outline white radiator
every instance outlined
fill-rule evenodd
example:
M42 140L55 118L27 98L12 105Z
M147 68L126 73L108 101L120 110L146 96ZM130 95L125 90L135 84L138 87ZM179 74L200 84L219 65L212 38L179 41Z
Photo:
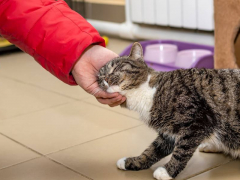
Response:
M175 27L201 30L212 31L214 30L214 4L213 0L130 0L125 2L129 4L129 11L131 21L135 23L140 23L157 25Z

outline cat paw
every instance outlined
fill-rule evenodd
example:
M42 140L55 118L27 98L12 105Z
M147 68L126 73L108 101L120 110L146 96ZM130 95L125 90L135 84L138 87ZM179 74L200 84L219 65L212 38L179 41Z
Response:
M122 170L126 170L125 167L125 160L128 158L122 158L118 160L117 163L117 167Z
M160 167L156 169L153 174L154 178L158 180L169 180L173 179L168 173L165 168L161 167Z
M202 143L201 146L200 144L198 148L200 152L202 152L211 153L209 152L216 153L221 152L217 147L212 144L206 143Z

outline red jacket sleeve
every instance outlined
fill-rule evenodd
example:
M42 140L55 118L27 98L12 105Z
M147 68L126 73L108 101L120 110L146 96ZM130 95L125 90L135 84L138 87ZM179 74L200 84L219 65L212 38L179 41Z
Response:
M0 0L0 34L5 38L33 57L37 61L47 70L64 82L71 85L75 85L76 83L71 73L73 65L87 47L92 44L97 44L105 46L105 43L97 31L79 14L69 8L67 4L62 0L36 0L32 1L28 0Z

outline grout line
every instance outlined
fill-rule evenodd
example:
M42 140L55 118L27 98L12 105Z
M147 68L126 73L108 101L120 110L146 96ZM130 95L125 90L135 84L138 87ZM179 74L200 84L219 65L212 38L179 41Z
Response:
M10 168L24 163L37 159L42 157L46 158L51 161L60 165L78 174L90 180L94 180L88 177L83 174L82 174L77 171L76 171L73 169L59 162L58 162L43 154L42 154L39 152L23 144L8 136L0 132L0 136L1 135L11 140L20 145L33 152L39 155L39 156L28 160L17 163L6 167L0 168L0 171L4 169Z
M6 135L0 132L0 136L1 135L24 147L25 148L39 155L40 156L24 161L14 164L1 168L0 167L0 171L5 169L10 168L15 166L20 165L27 162L43 157L48 159L49 160L53 162L70 170L90 180L94 180L89 177L88 177L83 174L82 174L75 170L59 162L58 162L43 154L25 145Z
M20 165L36 159L42 158L42 157L48 159L48 160L53 162L73 172L90 180L94 180L93 179L73 169L59 162L54 160L49 157L45 156L39 156L41 157L36 157L25 161L23 161L19 163L14 164L6 167L1 168L0 171L4 170L5 169Z
M24 144L23 144L12 138L0 132L0 136L1 135L9 139L22 146L35 153L41 156L44 156L44 154L42 154L39 152L29 147Z
M10 168L16 166L32 161L36 159L43 158L45 158L65 168L77 174L79 174L79 175L84 177L90 180L94 180L93 179L73 169L59 162L54 160L49 157L42 155L44 156L37 157L24 161L8 166L1 168L0 169L1 172L2 170Z
M47 89L40 86L34 85L36 84L29 83L13 78L3 75L1 76L4 78L9 79L23 84L35 87L45 91L53 93L58 95L63 96L67 98L73 99L73 100L86 103L94 106L97 107L107 110L109 110L109 109L96 105L93 103L92 103L85 101L91 97L84 97L79 99L71 97L61 93ZM140 119L136 118L126 115L125 114L114 111L111 111L121 115L131 118L136 119L134 120L138 120ZM15 115L14 117L16 117ZM3 120L5 120L4 118ZM1 123L1 119L0 121Z
M13 167L18 165L23 164L30 161L43 157L44 156L39 156L41 157L37 157L23 161L18 163L7 166L6 167L0 168L0 173L1 171L2 170Z
M17 165L22 164L29 161L42 157L44 157L70 170L90 180L94 180L93 179L73 169L55 160L50 157L49 156L49 155L63 151L68 149L71 148L85 144L90 142L104 138L115 134L121 133L121 132L136 128L142 126L144 125L142 124L140 125L126 129L104 136L88 141L83 143L79 144L63 149L62 149L58 151L47 154L44 155L37 151L23 144L8 136L0 132L0 136L1 135L9 139L26 148L30 150L31 151L35 152L37 154L41 156L25 161L12 165L11 165L7 167L1 168L0 171L4 169L12 167Z
M93 179L75 170L65 165L64 164L57 161L47 156L43 156L45 157L49 160L55 163L68 169L86 178L90 180L94 180Z
M201 172L195 174L184 179L182 180L188 180L189 179L190 180L192 178L205 173L215 169L223 165L225 165L233 161L233 159L230 159L230 160L224 163L219 164L213 167L207 169Z
M77 146L80 146L94 141L102 139L106 137L110 136L126 131L137 128L141 126L144 126L144 124L140 124L142 125L139 125L126 129L110 134L94 139L78 144L62 149L57 151L46 154L44 155L47 156L48 156L52 154L58 153L62 151L64 151L68 149L73 148Z
M120 115L122 115L126 117L131 118L135 120L138 120L139 122L139 118L135 118L127 115L123 113L118 113L120 112L110 110L101 106L99 106L93 103L85 101L84 99L83 102L94 106L97 107L101 108L102 109L103 109L116 113Z
M34 86L32 87L38 88L42 90L56 94L64 97L67 98L80 101L84 100L86 97L80 98L80 99L69 96L55 91L48 89L45 88L34 84L32 83L22 81L11 77L7 76L1 74L2 78L9 79L16 82L24 84L30 86Z
M49 155L63 151L71 148L85 144L90 142L104 138L112 135L116 134L133 129L139 127L144 125L142 124L140 125L126 129L110 134L104 136L88 141L63 149L62 149L58 151L47 154L45 154L45 155L25 145L6 135L0 132L0 136L1 135L9 139L22 146L39 155L41 156L25 161L12 165L11 165L7 167L1 168L0 171L4 169L19 165L38 158L43 157L44 157L70 170L90 180L94 180L93 179L73 169L55 160L50 157L49 156Z
M85 101L93 97L85 97L80 100L78 100L85 103Z
M72 170L72 171L81 175L91 180L94 180L82 174L59 162L58 162L50 157L49 156L49 155L63 151L71 148L85 144L90 142L104 138L112 135L116 134L133 129L137 128L138 127L143 126L143 124L140 125L136 126L126 129L110 134L94 139L88 141L72 146L68 147L64 149L46 154L43 154L37 151L14 139L0 132L0 136L1 135L9 139L23 147L39 155L38 157L34 158L24 161L18 163L2 168L0 168L0 171L4 169L19 165L24 163L41 157L45 157L51 160L56 163L61 165L68 169Z
M30 114L31 114L42 111L49 109L51 109L62 106L69 104L73 102L77 102L75 101L71 101L64 103L55 105L41 109L29 112L28 112L21 114L13 116L8 118L2 119L0 119L0 125L3 121L7 120L11 120L18 117L24 116Z

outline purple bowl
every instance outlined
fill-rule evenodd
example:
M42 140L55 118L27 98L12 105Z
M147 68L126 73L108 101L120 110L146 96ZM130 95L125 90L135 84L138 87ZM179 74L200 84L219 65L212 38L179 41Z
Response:
M149 62L165 64L174 63L176 60L178 52L178 49L176 45L168 44L153 44L155 45L150 45L146 46L144 55L144 59L147 59L148 61Z
M143 53L145 54L146 47L149 45L158 44L172 44L177 46L179 51L187 50L196 49L208 50L212 52L212 54L199 57L195 61L189 68L202 68L213 69L214 67L214 56L213 58L214 51L214 47L205 45L201 45L197 44L189 43L182 42L169 40L151 40L147 41L141 41L140 44L142 45L143 49ZM151 60L149 61L148 59L144 59L148 66L158 71L170 71L175 70L180 68L175 65L175 63L164 64L159 62L152 62ZM122 51L122 53L120 53L120 56L127 56L129 55L131 50L132 44L129 45L129 46Z
M177 55L176 61L175 62L175 66L181 68L190 68L198 59L208 55L212 55L212 52L208 50L200 49L193 49L191 50L187 50L179 51Z

